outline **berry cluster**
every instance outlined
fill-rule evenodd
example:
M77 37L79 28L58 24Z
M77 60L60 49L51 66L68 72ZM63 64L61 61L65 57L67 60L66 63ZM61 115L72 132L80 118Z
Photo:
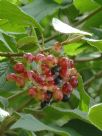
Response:
M45 55L41 53L35 54L37 55L33 55L30 53L26 53L23 57L24 61L23 62L25 63L16 63L13 68L15 72L7 75L7 80L15 81L18 86L23 87L29 82L30 82L30 85L28 89L28 94L38 100L41 101L41 107L43 107L53 101L67 101L74 88L76 88L78 84L77 74L78 76L78 74L76 69L75 69L73 60L70 59L66 57L59 57L59 58L52 55ZM33 68L33 64L37 66ZM29 64L29 68L28 66Z

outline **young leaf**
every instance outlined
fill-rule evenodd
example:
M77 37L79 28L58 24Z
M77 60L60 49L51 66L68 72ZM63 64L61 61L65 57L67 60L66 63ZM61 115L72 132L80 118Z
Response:
M102 130L102 103L100 104L95 105L89 109L89 111L88 115L89 119L92 123L94 125L101 130Z
M64 23L58 19L57 18L53 18L52 23L53 26L55 30L61 33L68 34L72 34L70 33L75 34L88 35L92 36L91 35L91 34L87 32L79 30L75 28L70 26L70 25Z

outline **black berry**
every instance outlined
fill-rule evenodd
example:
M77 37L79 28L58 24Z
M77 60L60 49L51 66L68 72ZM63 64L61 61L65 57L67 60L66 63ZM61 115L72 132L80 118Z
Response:
M55 77L54 81L56 85L60 85L62 83L62 79L59 75Z
M57 64L56 66L52 67L51 71L53 75L57 73L59 73L60 69L60 68Z
M66 102L70 99L69 98L67 95L63 95L63 100L61 101Z

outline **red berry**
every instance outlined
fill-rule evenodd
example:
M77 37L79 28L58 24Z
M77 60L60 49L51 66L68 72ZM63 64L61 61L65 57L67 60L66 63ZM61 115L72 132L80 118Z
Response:
M15 81L17 77L18 76L14 73L11 73L6 76L6 80Z
M22 76L24 79L28 79L28 76L27 71L25 71L19 75Z
M53 98L58 101L61 101L63 98L63 94L61 90L54 90L53 94Z
M73 89L70 83L65 83L62 88L62 91L64 94L68 94L67 95L71 93Z
M17 77L16 80L16 84L20 87L24 87L25 83L24 78L20 77Z
M58 65L59 63L60 67L65 68L69 67L68 66L69 61L67 57L63 57L58 60Z
M45 60L45 55L40 53L38 53L35 57L36 62L37 61L40 61L41 62Z
M76 76L72 76L70 81L70 85L71 84L73 88L76 88L78 84L78 80Z
M66 77L67 75L67 68L61 68L59 73L61 77Z
M18 73L23 73L25 69L24 65L21 63L16 63L13 68L14 68L14 70Z
M32 62L34 58L34 56L30 53L26 53L26 55L25 53L23 57L27 60L27 61Z
M37 92L37 89L35 87L31 87L30 89L29 87L28 94L31 96L35 96Z
M45 74L47 76L51 76L51 74L52 76L51 71L48 65L47 64L43 64L41 65L42 73Z

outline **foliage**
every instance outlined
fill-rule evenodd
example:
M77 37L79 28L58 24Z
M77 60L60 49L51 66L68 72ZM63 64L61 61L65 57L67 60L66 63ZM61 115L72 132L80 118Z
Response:
M0 0L0 108L0 136L58 136L56 135L64 136L102 136L102 69L102 22L101 18L102 14L102 1L100 0L44 0ZM27 89L25 87L24 89L20 88L14 83L6 81L7 74L13 72L12 66L17 62L22 61L22 55L26 52L30 52L33 54L43 50L48 54L49 52L57 56L65 56L69 57L75 61L76 67L79 73L79 81L77 89L74 90L69 99L66 103L62 102L53 103L47 107L43 109L39 109L39 104L34 99L29 97L27 93ZM61 44L61 48L59 52L56 52L55 47L57 41Z

